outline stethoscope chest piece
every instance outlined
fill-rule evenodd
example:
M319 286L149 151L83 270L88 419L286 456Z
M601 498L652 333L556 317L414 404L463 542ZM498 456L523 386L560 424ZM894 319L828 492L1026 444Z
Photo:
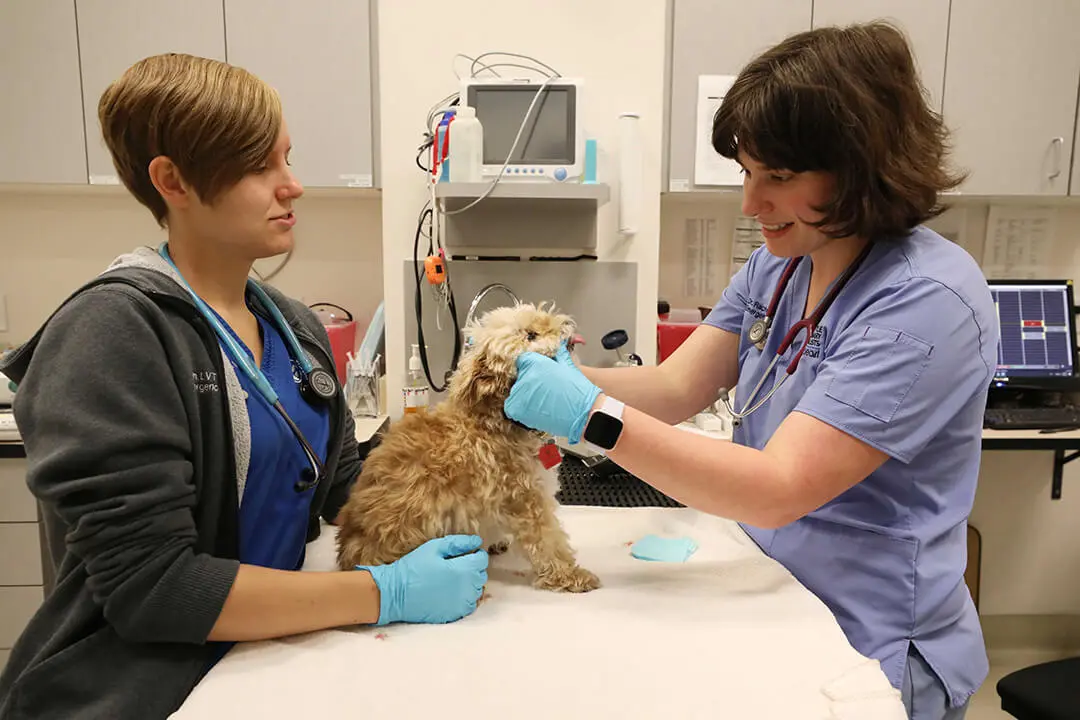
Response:
M317 473L311 468L305 468L302 473L301 479L294 484L294 491L298 493L303 493L317 486L322 479L321 473Z
M313 399L324 402L330 401L337 394L337 384L335 378L326 369L315 367L307 374L306 381L302 384L301 391L307 395L311 395Z
M748 339L759 351L763 351L768 335L771 322L771 318L767 316L757 320L751 324L748 333Z

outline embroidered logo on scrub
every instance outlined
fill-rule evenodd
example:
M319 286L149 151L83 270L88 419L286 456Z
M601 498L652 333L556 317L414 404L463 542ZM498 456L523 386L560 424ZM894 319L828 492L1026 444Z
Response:
M195 392L200 394L207 393L214 393L219 392L218 378L215 370L197 371L192 373L193 383Z
M756 319L764 318L767 310L766 306L754 299L740 293L736 295L744 307L745 311Z
M827 326L822 325L818 325L811 336L803 357L812 358L819 358L822 350L824 346L827 335Z

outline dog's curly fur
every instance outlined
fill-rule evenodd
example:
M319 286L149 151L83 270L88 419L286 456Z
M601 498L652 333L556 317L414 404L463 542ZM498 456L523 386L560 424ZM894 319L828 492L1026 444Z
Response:
M561 341L570 338L574 325L568 316L525 303L493 310L465 330L473 338L450 381L447 398L425 412L408 415L393 424L370 454L342 512L337 541L340 568L391 563L433 538L451 534L478 534L493 553L505 550L511 540L525 554L534 570L536 588L584 593L601 585L596 575L578 565L567 536L557 518L551 475L538 461L538 450L547 437L509 421L502 408L516 375L515 358L526 349L553 357Z

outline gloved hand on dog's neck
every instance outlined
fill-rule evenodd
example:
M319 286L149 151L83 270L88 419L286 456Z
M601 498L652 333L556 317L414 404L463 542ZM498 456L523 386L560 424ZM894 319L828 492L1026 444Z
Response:
M601 392L599 388L586 378L575 365L564 342L553 359L534 352L525 352L516 359L517 377L504 404L504 412L511 419L531 428L568 439L572 445L579 442L591 410Z

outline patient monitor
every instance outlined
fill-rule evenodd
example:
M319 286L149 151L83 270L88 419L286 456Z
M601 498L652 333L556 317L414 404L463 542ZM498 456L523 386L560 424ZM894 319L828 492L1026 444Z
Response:
M545 79L485 78L463 78L460 96L462 103L474 108L483 129L483 152L482 177L493 178L506 166L500 181L577 181L584 173L585 140L581 112L583 80L558 77Z

